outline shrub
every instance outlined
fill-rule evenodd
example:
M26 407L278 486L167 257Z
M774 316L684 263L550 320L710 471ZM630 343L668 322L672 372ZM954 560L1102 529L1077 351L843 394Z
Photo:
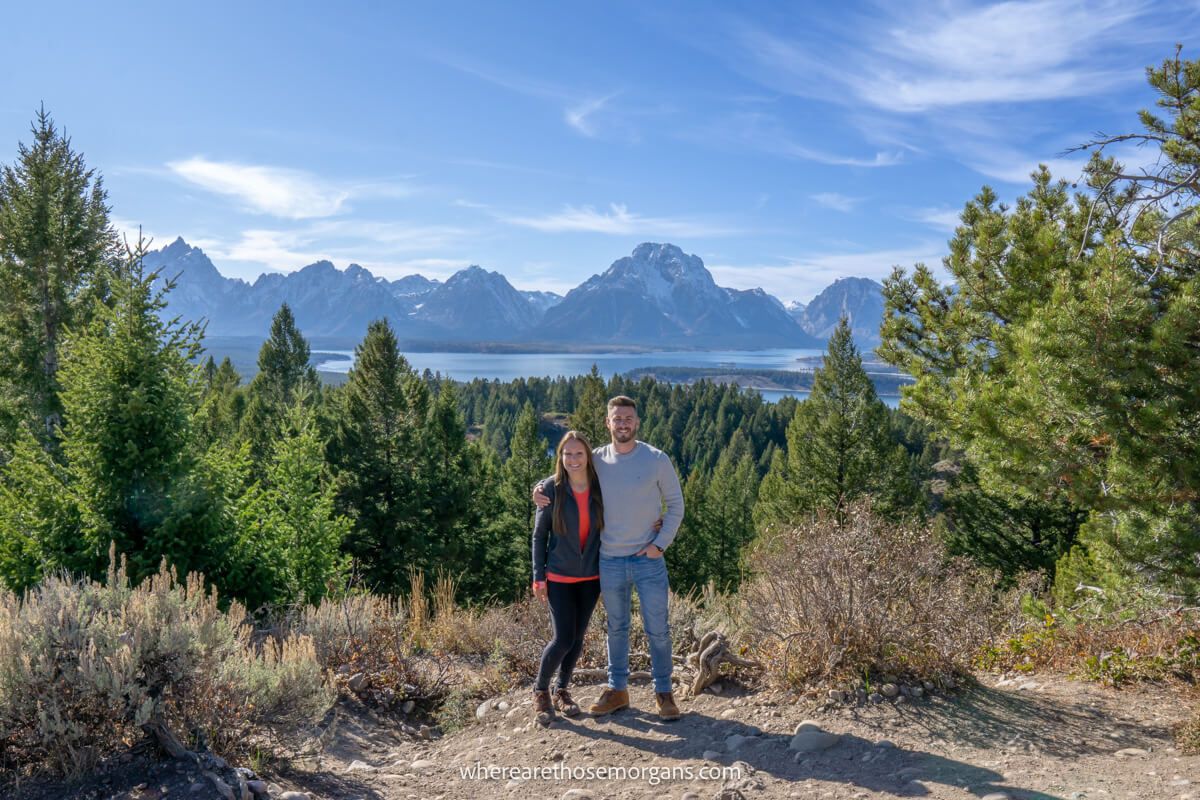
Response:
M750 561L757 573L738 593L749 634L759 642L755 658L778 666L775 680L800 687L812 682L886 675L922 677L964 670L978 647L989 638L992 606L991 589L995 577L960 558L948 558L939 539L928 526L884 521L871 513L866 504L852 506L842 525L829 516L765 534L752 547Z
M182 583L165 566L137 586L131 586L123 562L110 565L105 583L51 576L22 597L0 591L0 762L17 773L42 769L72 778L84 773L155 726L207 743L220 753L250 746L257 737L283 735L295 726L314 720L327 710L333 698L323 683L312 642L304 636L267 641L260 647L253 644L244 608L235 602L222 612L215 592L206 590L202 576L190 573Z

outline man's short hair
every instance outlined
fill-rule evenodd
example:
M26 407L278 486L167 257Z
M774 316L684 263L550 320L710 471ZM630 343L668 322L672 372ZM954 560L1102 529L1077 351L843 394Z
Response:
M610 415L614 408L623 407L629 407L637 414L637 408L636 401L629 397L624 395L619 395L610 399L607 404L607 411Z

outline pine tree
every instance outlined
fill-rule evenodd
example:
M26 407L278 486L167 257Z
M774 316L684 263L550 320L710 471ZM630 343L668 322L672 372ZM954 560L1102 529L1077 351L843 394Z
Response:
M0 469L0 584L11 591L20 592L33 587L45 576L58 570L76 569L87 560L80 534L82 525L79 507L72 494L67 471L40 444L28 429L19 431L13 444L11 457Z
M447 380L439 384L437 396L429 407L420 441L422 471L426 478L420 503L424 536L414 554L414 566L426 572L458 563L458 559L469 557L469 548L466 543L472 526L479 521L473 510L477 487L473 485L465 422L458 408L457 391L453 383Z
M575 408L569 420L570 427L584 435L593 448L607 444L610 439L605 422L607 411L607 396L605 384L599 372L597 364L593 364L590 372L583 380L583 388L578 392Z
M202 445L206 447L222 442L230 442L235 438L245 406L246 394L240 388L241 379L229 358L225 357L218 366L210 355L203 367L201 404L196 416L197 434Z
M1182 61L1178 53L1147 74L1166 116L1141 112L1145 133L1123 134L1087 144L1097 150L1085 171L1090 192L1072 194L1069 185L1039 168L1029 192L1008 208L986 187L964 208L946 265L956 285L946 288L921 264L910 275L898 269L885 284L886 313L879 354L916 377L902 404L977 465L981 484L987 493L1027 503L1052 502L1088 514L1078 536L1083 549L1071 557L1072 581L1103 582L1077 572L1085 567L1127 575L1133 585L1151 583L1191 598L1200 593L1200 365L1195 352L1200 336L1200 120L1200 61ZM1104 154L1104 147L1129 140L1147 144L1162 154L1150 171L1128 170Z
M711 577L708 561L711 553L712 541L715 537L712 520L707 507L709 480L707 473L701 468L691 472L683 483L683 490L686 513L675 541L665 552L672 585L675 591L686 594L702 589Z
M863 494L875 495L884 506L902 506L901 500L915 497L907 453L892 439L886 406L878 398L852 339L848 322L843 316L832 336L821 368L816 371L810 396L800 403L787 430L787 459L776 459L762 487L766 502L756 516L760 525L793 523L827 509L840 521L848 503Z
M427 510L423 507L433 477L426 469L421 442L428 403L428 389L400 353L395 334L385 319L372 322L363 341L355 348L355 362L339 395L334 415L334 433L329 446L329 460L334 470L339 508L353 520L353 529L346 538L346 551L356 559L369 585L380 592L396 592L407 583L409 568L417 565L418 551L425 548Z
M0 390L17 395L22 413L35 420L40 441L54 450L62 415L59 372L63 334L71 326L83 326L93 312L95 298L105 296L110 270L116 259L116 237L110 225L102 178L89 169L43 108L32 125L33 144L20 144L18 162L0 170L0 331Z
M531 403L526 402L517 421L509 449L510 455L504 466L503 496L508 513L524 528L531 530L536 510L531 497L531 487L552 471L553 463L548 454L549 445L545 438L538 436L537 416Z
M155 292L155 275L143 272L144 243L140 243L112 284L112 308L97 303L93 320L66 341L60 374L65 423L61 442L71 488L82 514L82 539L87 549L86 562L75 566L94 573L102 572L110 542L129 559L131 578L152 574L164 557L181 572L200 570L215 578L219 574L226 533L221 505L212 495L198 457L191 420L198 401L192 361L199 353L199 326L163 321L160 315L170 283Z
M752 458L747 447L742 449L740 457L736 448L732 448L720 459L709 483L704 506L712 533L707 550L707 577L722 591L735 590L742 577L742 551L755 536L755 527L752 513L757 497L758 481Z
M263 343L258 356L258 372L250 383L247 404L241 425L242 436L250 443L255 460L260 463L265 462L284 415L299 395L315 401L320 398L320 384L316 370L310 363L310 348L297 326L291 308L284 302L273 318L268 339Z
M537 416L531 403L527 401L518 417L509 449L511 454L504 464L500 490L503 503L503 519L505 526L500 534L500 558L493 562L498 585L507 578L504 594L511 596L518 594L526 584L529 570L529 544L536 508L532 501L531 490L535 483L548 475L553 470L553 461L547 454L548 442L538 435Z
M255 391L263 396L269 404L285 408L291 406L299 394L316 390L320 383L315 369L310 363L310 347L298 328L293 314L287 303L283 303L273 318L268 339L263 343L258 356L258 372L252 382Z
M266 479L255 484L241 500L238 515L240 540L253 546L252 552L241 552L236 560L240 566L256 569L265 564L270 569L269 578L257 573L252 580L244 580L243 598L253 607L262 602L318 603L330 587L340 583L348 565L340 547L352 524L348 518L336 513L334 487L325 474L323 446L316 425L315 413L306 398L300 396L285 415L280 438L274 443Z

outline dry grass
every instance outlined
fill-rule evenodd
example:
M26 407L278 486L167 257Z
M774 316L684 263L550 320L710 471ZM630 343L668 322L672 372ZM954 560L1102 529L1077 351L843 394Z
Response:
M973 654L991 635L993 577L961 559L948 558L938 538L928 527L894 524L874 517L866 506L853 507L843 526L826 517L773 533L755 543L751 558L758 571L742 588L738 597L746 633L759 643L754 656L774 667L773 679L791 687L884 676L933 679L969 668Z
M1140 612L1135 616L1107 614L1094 617L1056 616L1027 593L1016 599L1009 599L1008 605L1020 605L1025 613L1010 614L1007 629L996 641L982 648L976 658L976 666L982 669L1020 672L1053 671L1115 687L1138 681L1172 681L1191 686L1200 678L1200 616L1195 609L1168 609L1155 612Z

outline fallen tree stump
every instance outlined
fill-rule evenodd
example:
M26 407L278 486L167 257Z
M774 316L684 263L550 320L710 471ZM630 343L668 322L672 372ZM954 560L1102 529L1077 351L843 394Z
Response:
M687 665L695 670L696 674L690 686L691 695L696 696L715 681L720 676L719 667L723 662L736 666L761 669L760 663L739 657L730 651L726 637L717 631L711 631L701 639L696 651L688 655L686 661Z

